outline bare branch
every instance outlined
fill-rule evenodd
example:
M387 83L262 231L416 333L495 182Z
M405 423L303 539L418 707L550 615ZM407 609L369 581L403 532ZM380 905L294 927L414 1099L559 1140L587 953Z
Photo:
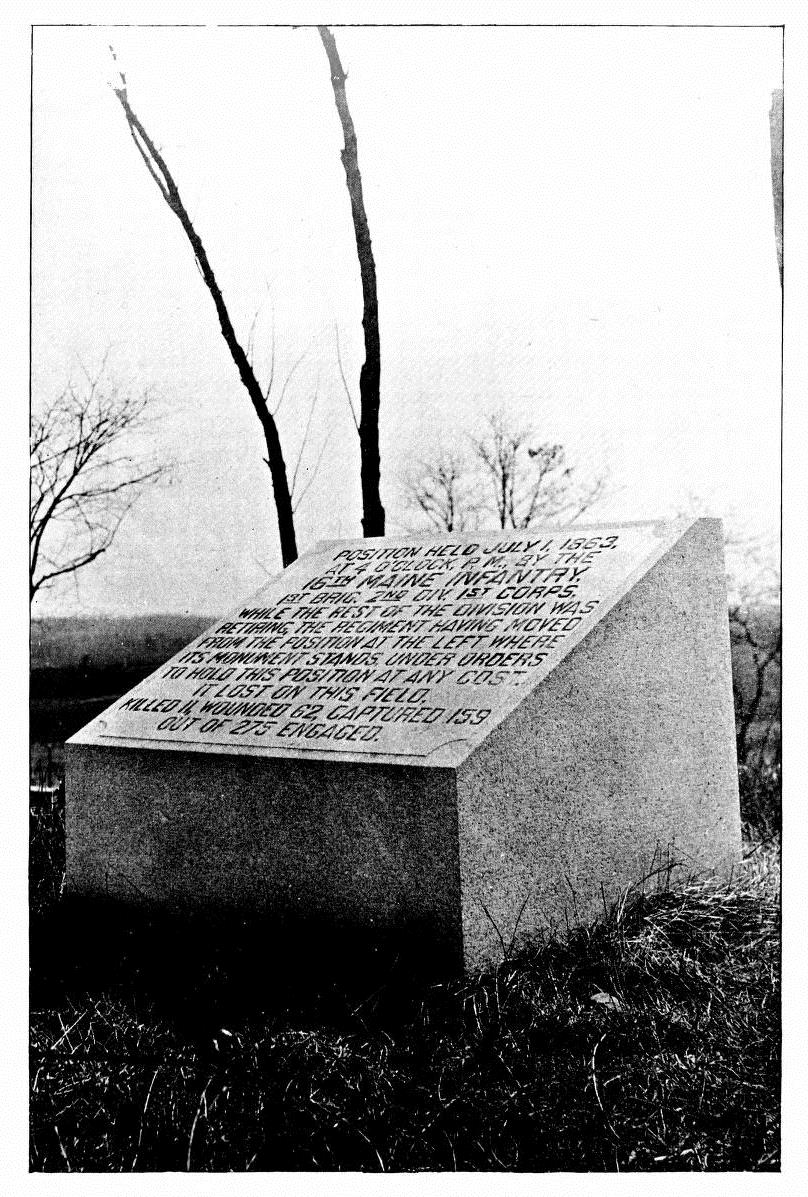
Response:
M345 376L341 358L338 324L335 321L334 330L335 328L336 348L339 373L348 404L354 426L359 435L359 424L350 391Z
M256 308L248 333L245 350L250 366L254 369L255 365L254 360L254 336L255 328L259 312Z
M276 338L274 316L273 312L273 317L271 339L271 346L270 369L265 396L268 402L268 397L271 392L274 381L275 372L276 350Z
M284 382L278 402L272 413L273 418L276 418L285 399L289 385L294 374L306 356L308 351L304 349L289 371Z
M601 498L605 490L605 480L601 477L582 488L575 484L573 468L567 465L565 451L561 445L549 442L536 443L533 431L527 427L509 425L502 413L495 413L488 417L489 432L484 436L472 440L472 445L492 488L499 525L503 528L524 529L541 520L572 522Z
M585 485L577 485L572 467L567 465L563 446L549 442L537 442L531 428L510 424L500 412L489 415L487 434L469 439L478 468L456 452L440 452L431 461L421 462L415 474L404 481L405 501L409 507L422 513L432 526L442 531L462 530L473 520L475 526L496 525L503 529L525 529L537 522L572 522L597 501L605 492L605 480L601 476Z
M275 375L276 351L276 333L274 312L273 308L272 318L271 341L271 348L269 378L264 393L264 398L267 403L273 387Z
M248 331L245 349L247 358L252 369L255 370L254 352L255 346L255 333L259 318L265 302L264 298L256 308ZM270 376L266 387L263 393L264 399L266 403L271 392L274 379L275 349L275 319L274 306L271 310L272 321L271 326L271 347ZM268 280L265 285L267 294L272 292Z
M479 504L474 497L470 483L469 465L461 455L455 452L443 452L434 461L422 461L403 483L408 505L421 511L432 526L440 531L462 531L475 522Z
M781 668L782 630L779 619L773 631L761 614L763 604L751 607L739 604L730 608L730 628L732 640L735 645L742 641L748 651L743 656L749 667L736 666L735 695L736 736L738 761L740 765L750 764L750 744L755 728L766 723L765 709L771 694L770 676ZM776 718L769 715L767 728L757 754L761 759L773 737Z
M306 483L295 502L295 512L299 508L314 481L316 480L322 461L331 438L332 433L330 429L324 440L314 466Z
M315 389L312 400L294 470L290 489L293 499L295 492L296 482L308 439L314 412L318 402L319 396L319 379L318 385Z
M95 560L110 547L121 523L143 491L167 474L167 467L141 460L130 438L145 426L147 396L122 391L104 377L107 355L95 375L79 364L87 386L79 394L70 382L49 405L32 418L30 489L30 598L58 577L73 573Z

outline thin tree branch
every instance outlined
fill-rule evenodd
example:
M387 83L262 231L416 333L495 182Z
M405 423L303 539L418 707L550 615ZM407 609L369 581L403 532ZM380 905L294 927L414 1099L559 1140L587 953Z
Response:
M319 378L318 384L315 389L311 404L293 474L291 485L291 493L294 498L296 484L299 471L308 439L314 412L318 402L319 396Z
M316 479L324 456L331 438L332 433L330 429L322 444L319 455L311 472L310 476L295 502L295 512L302 503L311 486Z
M272 413L272 417L276 418L285 399L289 385L294 374L306 356L308 350L304 349L289 371L284 382L278 402Z
M341 356L338 324L336 321L334 326L335 332L336 348L339 373L348 404L352 420L357 434L359 433L359 424L357 419L353 401L345 376L342 363Z

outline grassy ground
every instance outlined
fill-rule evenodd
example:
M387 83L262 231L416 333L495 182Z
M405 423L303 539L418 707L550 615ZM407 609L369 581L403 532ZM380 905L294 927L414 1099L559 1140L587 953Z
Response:
M779 865L776 847L760 839L731 885L693 883L670 892L651 884L564 942L533 942L486 974L431 987L399 978L359 1001L335 1001L313 1021L276 1009L204 1006L210 1017L189 1019L129 985L102 989L71 984L35 1004L31 1028L31 1168L38 1171L241 1170L775 1170L779 1167ZM63 851L59 808L33 819L31 870L35 937L58 912Z

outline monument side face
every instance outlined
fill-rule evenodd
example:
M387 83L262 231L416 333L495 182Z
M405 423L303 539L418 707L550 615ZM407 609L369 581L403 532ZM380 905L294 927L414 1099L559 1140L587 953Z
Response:
M354 767L340 762L270 760L262 758L115 748L68 744L67 816L68 893L109 898L127 905L238 915L305 931L363 931L381 938L392 933L422 936L424 946L442 953L459 968L462 962L456 802L453 771Z
M604 904L667 863L678 864L673 878L703 871L724 874L740 859L740 823L727 608L720 521L701 519L692 526L458 769L458 795L464 950L467 965L477 966L502 955L496 927L506 943L517 932L565 928L601 912Z

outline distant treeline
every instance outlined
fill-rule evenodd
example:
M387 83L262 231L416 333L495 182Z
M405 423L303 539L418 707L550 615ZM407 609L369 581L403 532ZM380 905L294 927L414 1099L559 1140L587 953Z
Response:
M123 671L145 668L154 669L180 650L215 621L213 616L158 614L146 616L116 617L63 617L32 620L31 629L31 671L56 669L60 670Z
M48 745L56 751L59 760L63 742L123 694L136 685L214 622L214 616L164 615L96 618L58 618L34 620L31 627L30 730L33 761L49 760Z

